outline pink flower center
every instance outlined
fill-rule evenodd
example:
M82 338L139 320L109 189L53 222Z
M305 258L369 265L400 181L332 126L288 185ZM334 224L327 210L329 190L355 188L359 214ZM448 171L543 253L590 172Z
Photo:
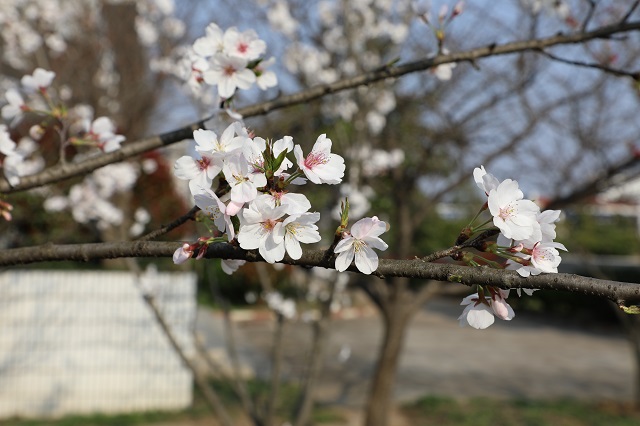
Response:
M210 165L211 161L210 159L205 157L198 160L197 161L199 170L203 171L207 169L208 169L209 165Z
M242 42L238 44L237 49L240 53L244 53L243 54L247 52L249 46L248 45L248 44Z
M264 230L268 232L271 232L275 226L277 222L277 221L271 219L267 219L267 220L261 223Z
M223 73L227 76L231 76L235 74L236 70L233 66L229 65L228 64L225 68L224 66Z
M499 217L505 221L511 217L514 216L517 211L516 207L508 203L505 207L501 208L500 207Z
M312 152L304 159L304 164L308 169L312 169L317 166L328 162L328 160L325 154L320 152Z

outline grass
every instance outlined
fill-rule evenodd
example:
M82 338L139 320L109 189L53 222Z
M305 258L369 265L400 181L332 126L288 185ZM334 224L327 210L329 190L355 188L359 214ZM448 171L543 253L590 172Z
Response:
M161 424L174 424L187 423L191 420L202 420L214 417L197 389L194 389L194 404L186 410L178 411L154 411L126 414L105 414L99 413L88 415L71 415L56 419L12 419L0 421L1 426L136 426ZM298 393L298 387L291 384L281 384L276 411L276 417L282 420L290 418L295 409ZM232 418L238 419L245 416L241 414L241 406L230 383L222 381L211 381L212 386L229 412ZM312 414L312 422L317 425L328 424L339 424L343 423L343 418L337 411L327 407L317 407ZM246 383L251 398L259 406L265 406L269 395L269 386L265 381L251 380Z
M412 404L403 407L403 412L413 425L464 426L597 426L603 425L612 426L636 426L640 424L640 412L634 410L628 405L616 403L592 403L567 400L546 401L504 400L477 398L461 401L445 397L429 396L421 399Z
M427 396L411 404L401 407L401 412L409 424L417 426L566 426L640 426L640 412L633 410L631 406L615 402L603 403L594 403L566 400L544 401L516 400L501 400L482 398L475 398L462 401L447 397ZM196 398L194 405L187 410L176 412L150 412L119 415L98 414L86 416L70 416L53 420L24 420L16 419L3 421L2 426L133 426L180 423L211 418L211 414L201 398ZM345 410L322 406L313 411L312 422L316 425L342 425L346 423ZM290 417L297 392L294 386L284 385L277 413L279 418L283 420ZM215 383L221 398L233 416L239 418L240 409L230 389ZM255 397L264 391L265 383L255 382L248 388Z

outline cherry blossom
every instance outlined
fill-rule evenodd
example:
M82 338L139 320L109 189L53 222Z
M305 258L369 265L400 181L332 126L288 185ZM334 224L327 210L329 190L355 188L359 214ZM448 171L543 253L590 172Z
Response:
M227 233L229 242L233 240L235 236L234 228L229 215L226 214L226 206L210 188L202 187L197 187L194 196L194 200L197 206L209 217L213 220L219 231Z
M317 139L311 151L306 158L303 155L300 145L296 145L294 149L294 153L298 166L310 181L317 184L339 184L343 179L345 168L344 160L341 156L331 153L332 142L325 134L321 134Z
M351 232L346 234L343 239L339 241L334 250L338 255L335 262L336 270L341 272L347 269L355 258L356 267L364 274L370 274L378 268L378 255L371 249L386 250L389 246L378 236L387 231L387 224L375 217L359 219L351 228Z
M493 221L494 225L499 228L505 237L517 240L522 240L531 238L540 240L541 235L540 226L536 219L539 208L533 201L524 199L522 191L519 189L518 182L510 179L506 179L495 188L490 190L488 198L488 203L489 209L494 218Z
M247 138L246 136L240 135L241 127L241 123L234 122L225 129L219 139L214 131L198 129L193 133L196 144L196 150L201 153L206 153L211 154L223 160L227 157L240 151Z
M29 109L26 105L22 97L18 91L14 89L9 89L5 94L8 104L3 107L1 111L2 116L5 120L9 120L15 117L20 114L20 113Z
M247 60L239 57L231 57L219 54L214 56L210 64L210 69L203 72L203 78L206 83L210 85L217 85L220 97L227 99L233 96L237 89L248 89L256 81L256 77L253 71L247 68L248 63Z
M474 179L478 187L484 191L488 195L491 190L497 188L500 183L498 179L494 176L486 172L484 165L479 168L475 168L473 173Z
M172 257L174 264L181 264L185 262L193 256L194 252L194 248L189 243L185 243L175 251Z
M477 293L466 297L462 300L461 305L467 305L458 319L461 327L467 325L477 329L485 329L494 323L494 316L507 321L511 320L515 315L513 310L506 300L509 294L509 290L496 289L489 287L486 289L490 292L490 297L481 296Z
M258 194L257 188L264 187L267 183L266 176L262 173L252 173L249 169L249 165L243 157L238 155L227 158L222 170L226 180L231 187L230 197L233 202L240 203L244 203L254 200Z
M246 250L259 249L260 255L268 262L272 264L283 259L285 252L283 223L279 219L285 214L283 206L273 208L265 203L261 200L255 200L246 208L242 209L238 215L240 222L240 229L237 238L241 248Z
M264 202L272 207L283 206L285 209L286 214L293 215L298 215L306 212L311 208L311 204L307 197L303 194L294 193L286 191L276 191L274 190L266 194L259 195L258 198L262 198Z
M51 84L55 76L54 72L45 70L41 68L36 68L32 75L26 75L22 77L21 82L23 86L28 90L35 91L43 91L47 89Z
M211 22L206 29L206 35L196 40L193 45L193 49L195 53L205 58L209 57L222 52L224 48L223 39L223 32L217 24Z
M320 218L320 213L305 213L288 217L283 223L284 231L284 243L286 251L292 259L299 259L302 255L302 251L300 243L308 244L318 242L321 238L318 232L318 228L315 224Z
M96 142L98 147L104 152L111 152L120 149L120 144L126 139L124 136L115 134L116 129L115 125L111 119L107 117L99 117L92 122L87 135L88 138Z
M518 274L524 277L527 277L531 275L538 275L543 272L546 273L557 273L558 269L557 268L561 262L561 258L557 249L568 251L563 244L556 242L537 242L530 251L531 254L526 256L530 261L530 265L522 265L517 270Z
M262 90L267 90L268 88L277 86L278 82L276 74L272 71L265 69L275 63L275 58L271 58L261 62L255 67L254 71L256 74L256 83L258 87Z
M249 30L241 32L234 27L227 29L223 36L223 43L224 51L227 55L244 59L250 61L258 59L266 50L266 43L258 37L257 33L253 30Z
M202 153L199 158L194 158L190 156L183 156L178 159L174 165L174 173L177 178L190 181L190 189L192 185L207 187L211 186L213 180L222 169L222 161L212 155Z
M16 148L16 144L11 138L6 125L0 123L0 152L6 156L14 155Z

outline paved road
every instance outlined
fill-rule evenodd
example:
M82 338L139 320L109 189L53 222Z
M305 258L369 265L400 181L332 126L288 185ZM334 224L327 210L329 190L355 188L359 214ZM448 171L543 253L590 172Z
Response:
M395 395L397 401L406 402L428 394L467 397L481 396L496 397L605 399L628 400L632 399L634 366L630 347L622 334L615 329L597 332L562 326L562 320L548 321L520 315L509 323L500 321L483 331L459 327L456 319L461 310L456 299L437 299L418 314L410 326L396 384ZM363 404L382 330L379 319L374 314L347 320L335 320L326 354L325 369L319 389L321 402L355 407ZM243 361L259 376L267 378L270 366L268 356L272 339L273 321L263 320L235 321ZM310 336L309 325L298 322L287 325L284 348L286 364L283 374L288 378L300 377L305 368ZM208 346L219 356L224 352L220 316L210 311L200 311L198 329L206 338Z

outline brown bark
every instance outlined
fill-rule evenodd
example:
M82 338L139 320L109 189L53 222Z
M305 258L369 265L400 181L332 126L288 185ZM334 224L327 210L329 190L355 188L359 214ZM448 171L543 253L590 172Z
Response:
M387 426L390 412L393 406L393 389L408 324L415 312L409 302L411 291L408 287L405 279L395 279L391 298L383 315L384 333L376 366L365 411L365 426Z

